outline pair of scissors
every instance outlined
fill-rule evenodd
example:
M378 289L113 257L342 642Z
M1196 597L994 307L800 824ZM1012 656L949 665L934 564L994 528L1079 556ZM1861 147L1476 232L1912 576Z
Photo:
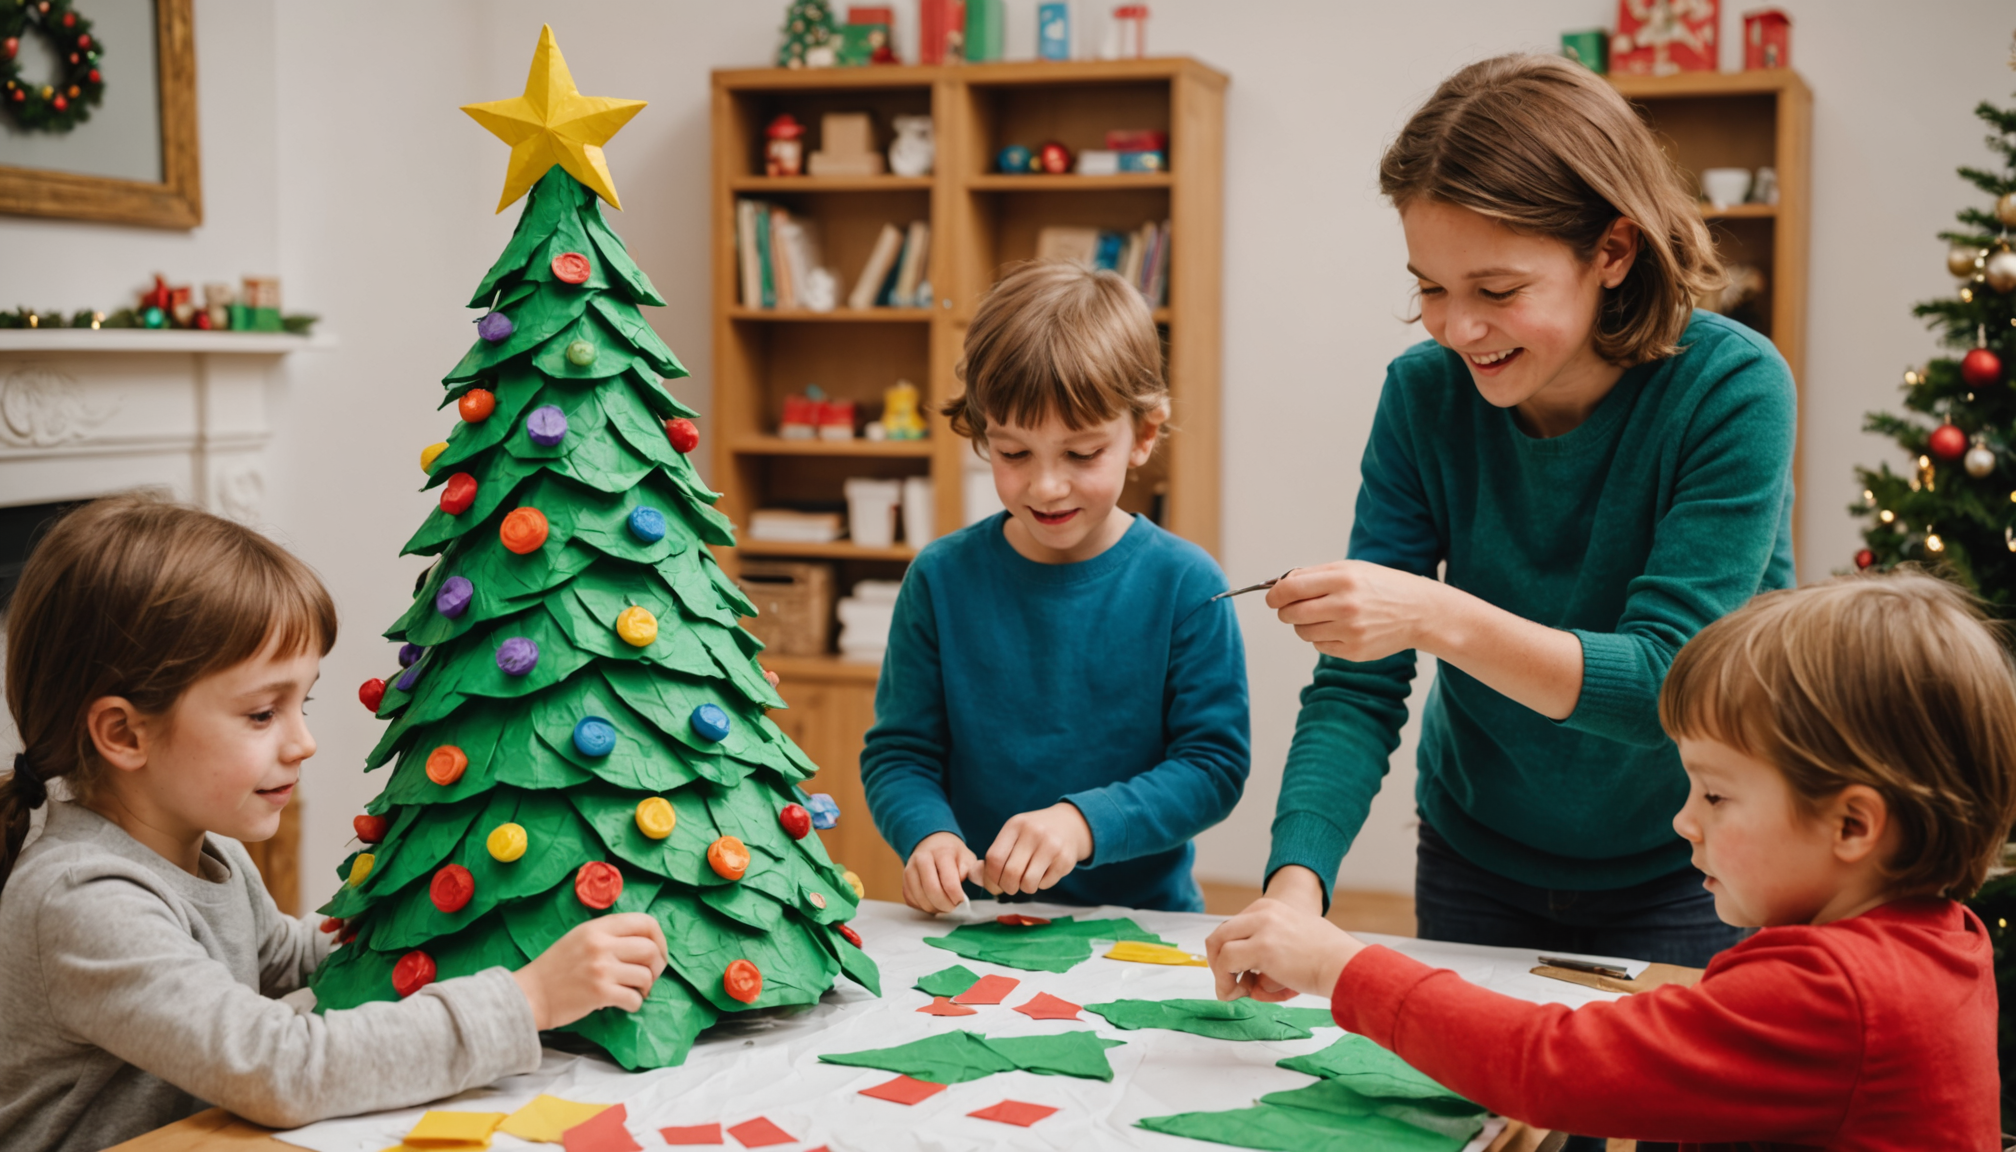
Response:
M1263 582L1236 589L1226 591L1213 596L1208 602L1213 602L1222 599L1271 588L1297 570L1292 568L1279 577Z

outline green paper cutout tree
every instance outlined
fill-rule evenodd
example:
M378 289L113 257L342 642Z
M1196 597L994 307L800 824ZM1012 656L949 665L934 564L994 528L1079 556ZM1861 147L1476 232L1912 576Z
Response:
M637 309L665 303L603 220L595 196L556 165L533 188L511 241L469 302L510 319L509 335L478 341L447 377L445 407L480 387L495 397L488 417L459 423L429 468L428 489L473 477L475 496L462 511L433 510L403 551L438 556L388 637L424 651L416 663L391 676L376 715L390 722L366 767L394 766L366 814L383 819L382 838L343 862L344 884L321 912L343 919L348 937L313 978L319 1011L399 998L394 969L432 963L436 980L524 965L577 924L611 911L654 915L670 943L670 964L636 1014L605 1008L567 1027L631 1069L680 1064L698 1033L724 1013L815 1003L842 973L879 995L876 966L841 930L859 903L850 879L796 817L797 839L780 816L816 767L764 713L783 704L754 659L762 646L737 623L755 612L705 546L733 544L732 528L671 436L691 413L660 382L688 375ZM591 907L576 888L584 864L613 865L622 887L609 908ZM709 864L709 846L731 835L747 848L747 872L732 880ZM505 544L528 508L544 515L545 540L521 554ZM761 993L745 1003L723 981L730 965L744 959L761 972ZM675 818L668 836L647 835L639 804L661 797ZM492 855L490 839L506 823L521 829L527 847L514 861ZM472 586L467 607L451 617L437 599L456 580ZM501 667L528 640L537 647L536 664L517 675ZM640 609L655 618L656 638L638 629ZM706 722L726 716L725 737Z

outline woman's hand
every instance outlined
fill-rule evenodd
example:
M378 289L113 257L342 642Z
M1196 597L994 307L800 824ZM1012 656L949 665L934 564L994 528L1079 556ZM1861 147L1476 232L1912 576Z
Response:
M950 832L938 832L925 837L914 849L904 871L902 893L905 904L927 913L951 912L964 900L963 883L977 865L976 857L960 837Z
M524 967L512 973L531 1006L536 1026L542 1031L567 1025L602 1007L615 1007L632 1012L639 1010L653 983L668 963L667 943L657 919L642 913L622 913L599 917L576 926Z
M1218 927L1206 940L1206 950L1221 1001L1251 996L1264 1000L1282 1000L1296 992L1330 996L1343 969L1365 946L1322 917L1309 915L1276 900L1262 899ZM1265 993L1268 985L1287 989L1287 995Z
M1347 560L1294 571L1269 589L1266 601L1283 622L1293 625L1299 637L1313 644L1322 654L1356 662L1376 660L1410 648L1430 648L1426 636L1447 588L1441 582L1364 561Z
M1075 804L1060 802L1048 808L1019 814L1009 819L986 854L980 881L991 894L1032 894L1055 885L1093 852L1093 836L1086 820Z

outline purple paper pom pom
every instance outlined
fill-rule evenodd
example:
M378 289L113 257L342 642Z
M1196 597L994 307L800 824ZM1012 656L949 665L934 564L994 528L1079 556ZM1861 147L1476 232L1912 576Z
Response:
M401 691L411 691L420 677L424 668L423 664L416 662L405 669L395 682L395 687Z
M503 341L512 335L514 328L512 321L503 313L494 311L485 314L477 322L478 335L484 340L493 344Z
M435 599L435 606L439 613L450 618L457 618L467 609L473 598L473 584L466 578L459 576L451 576L444 582Z
M408 668L417 663L426 650L417 644L407 643L401 646L398 653L398 662L402 668Z
M558 406L548 404L533 410L526 419L527 437L535 444L548 447L558 444L567 434L568 422L564 413Z
M535 641L522 637L514 637L504 641L497 650L496 661L499 668L509 676L526 676L537 666L540 651Z

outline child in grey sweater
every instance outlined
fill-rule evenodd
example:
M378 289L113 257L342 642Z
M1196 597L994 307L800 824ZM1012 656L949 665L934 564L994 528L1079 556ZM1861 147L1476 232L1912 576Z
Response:
M649 915L614 915L584 923L518 972L497 968L428 985L402 1000L315 1015L305 981L332 948L332 937L278 911L240 843L270 838L315 745L302 709L337 630L332 600L307 566L252 531L198 511L136 496L88 504L59 522L30 557L8 614L6 696L24 747L0 787L0 1148L26 1152L103 1148L216 1104L259 1123L288 1128L333 1115L415 1105L539 1066L539 1034L609 1005L635 1011L666 962L666 940ZM42 835L23 851L31 809L50 807ZM47 783L60 778L67 799L51 798Z

